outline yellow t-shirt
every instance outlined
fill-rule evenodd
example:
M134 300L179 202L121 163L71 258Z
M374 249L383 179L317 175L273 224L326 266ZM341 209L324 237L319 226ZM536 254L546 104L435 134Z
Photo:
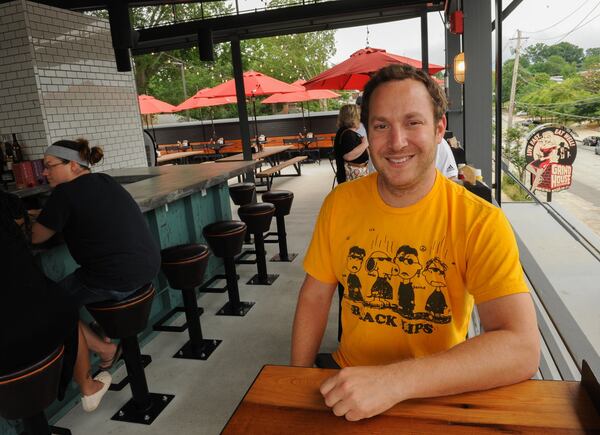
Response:
M328 283L340 282L345 288L342 303L343 334L338 350L332 355L340 366L377 365L423 356L446 350L465 340L473 304L516 293L528 292L521 269L515 237L506 218L501 210L467 191L461 186L447 179L438 172L432 190L416 204L403 208L393 208L384 203L377 190L377 173L341 185L328 195L323 203L304 264L305 271L318 280Z

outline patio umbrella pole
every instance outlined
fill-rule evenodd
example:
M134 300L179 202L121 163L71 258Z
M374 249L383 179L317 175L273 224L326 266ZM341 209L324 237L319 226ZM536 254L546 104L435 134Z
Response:
M257 147L257 149L258 151L260 146L259 142L258 135L257 121L256 112L255 99L252 95L251 100L252 98L253 108L254 119L255 133L255 139Z
M302 133L305 134L306 130L305 124L305 120L304 111L303 102L301 102L302 120L302 124L303 128L302 129Z

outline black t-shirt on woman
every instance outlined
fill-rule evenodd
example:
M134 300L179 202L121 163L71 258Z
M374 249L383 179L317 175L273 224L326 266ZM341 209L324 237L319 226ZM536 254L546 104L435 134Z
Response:
M81 267L75 272L77 277L88 286L105 290L128 291L135 289L151 281L157 275L160 265L160 251L149 230L147 223L138 206L128 192L109 175L99 173L82 175L69 182L58 185L51 194L38 219L39 223L57 232L62 232L68 248L73 258Z
M334 152L336 160L336 176L338 184L346 181L346 176L344 168L344 158L342 156L350 152L362 143L362 136L353 130L342 126L337 132L334 141ZM366 149L362 154L350 162L358 164L367 162L369 159L369 155Z

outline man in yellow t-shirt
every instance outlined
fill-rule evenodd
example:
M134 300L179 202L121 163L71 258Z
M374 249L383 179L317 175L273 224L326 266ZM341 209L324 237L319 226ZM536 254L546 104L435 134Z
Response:
M312 367L325 328L332 297L339 281L345 288L341 303L343 334L333 360L343 369L320 386L325 402L335 414L353 420L371 417L406 399L453 394L515 383L531 377L537 369L539 358L539 341L534 308L523 277L514 236L502 211L442 176L434 167L436 147L445 131L445 97L440 89L427 74L405 65L393 65L380 70L364 88L362 119L368 130L371 157L378 172L338 187L324 200L304 264L307 275L300 292L293 330L291 364ZM477 304L484 334L465 341L473 304Z

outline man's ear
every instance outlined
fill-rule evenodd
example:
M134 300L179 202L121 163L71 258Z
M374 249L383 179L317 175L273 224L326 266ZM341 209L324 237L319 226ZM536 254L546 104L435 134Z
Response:
M446 130L447 124L447 120L445 115L443 115L441 119L437 122L436 129L436 134L437 142L435 143L440 143L443 137Z

